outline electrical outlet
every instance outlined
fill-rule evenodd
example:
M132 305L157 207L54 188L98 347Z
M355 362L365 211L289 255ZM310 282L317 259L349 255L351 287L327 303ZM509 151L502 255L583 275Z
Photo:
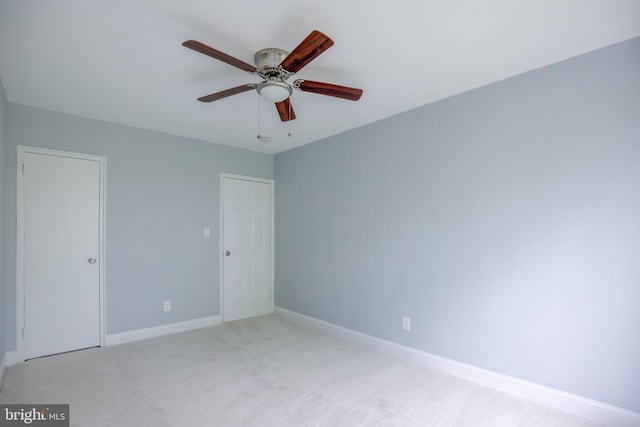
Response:
M168 301L164 301L164 312L168 312L171 311L171 302L169 299Z
M411 319L408 317L403 316L402 319L402 329L408 331L410 331L411 325Z

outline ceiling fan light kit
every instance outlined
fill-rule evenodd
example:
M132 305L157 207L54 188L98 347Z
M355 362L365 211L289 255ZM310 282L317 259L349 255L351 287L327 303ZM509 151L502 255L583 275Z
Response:
M292 89L290 85L280 80L266 80L256 85L256 89L259 94L265 98L275 103L281 102L288 98L292 94Z
M255 53L254 58L256 67L195 40L184 41L184 46L262 78L262 83L250 83L228 89L198 98L202 102L211 102L254 89L264 98L274 102L281 120L286 122L295 119L295 114L291 105L290 99L293 89L355 101L361 97L363 91L359 89L326 83L298 79L291 84L285 81L334 44L333 41L326 35L318 31L313 31L290 53L282 49L274 48L262 49Z

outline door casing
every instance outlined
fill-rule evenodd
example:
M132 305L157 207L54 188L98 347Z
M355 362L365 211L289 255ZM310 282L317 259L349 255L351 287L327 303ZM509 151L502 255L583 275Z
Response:
M16 363L25 361L23 332L24 328L25 314L24 310L25 304L24 296L25 292L24 275L25 256L24 251L24 217L23 182L22 167L26 153L30 153L66 157L84 160L98 161L100 174L99 195L99 239L98 256L100 261L99 266L99 320L100 326L99 331L101 347L105 345L106 324L105 303L105 268L106 264L104 230L106 203L106 157L34 147L19 145L17 149L17 175L16 179L17 189L17 206L16 267Z

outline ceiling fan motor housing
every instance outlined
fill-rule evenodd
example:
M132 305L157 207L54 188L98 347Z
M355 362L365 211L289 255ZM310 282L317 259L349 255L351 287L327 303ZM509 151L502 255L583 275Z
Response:
M283 72L279 67L280 63L288 56L289 52L278 48L265 48L255 53L254 58L255 63L261 74L265 78L280 78L285 81L289 76L288 74Z

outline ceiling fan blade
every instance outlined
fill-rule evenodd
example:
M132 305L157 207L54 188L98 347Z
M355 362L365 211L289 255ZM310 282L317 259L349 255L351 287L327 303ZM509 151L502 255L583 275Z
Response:
M333 45L334 43L328 36L316 30L314 30L284 59L280 65L281 68L291 74L296 73L311 61Z
M237 94L248 91L254 89L255 85L253 84L246 84L218 92L198 98L199 101L204 102L211 102Z
M275 104L281 120L284 122L296 119L295 113L292 106L289 97L283 101Z
M245 71L253 73L258 72L256 67L204 44L194 40L188 40L181 44L184 46L191 49L214 58Z
M305 92L310 92L355 101L359 100L363 92L363 90L355 88L320 82L305 80L295 80L293 86Z

